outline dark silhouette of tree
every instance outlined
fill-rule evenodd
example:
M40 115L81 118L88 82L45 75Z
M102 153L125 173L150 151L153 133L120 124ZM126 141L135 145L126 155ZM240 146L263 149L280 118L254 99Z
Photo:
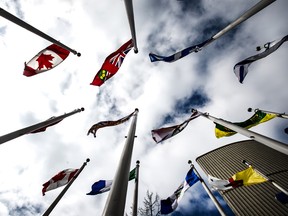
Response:
M157 195L153 196L153 192L149 192L149 190L147 190L146 195L143 202L143 208L139 208L138 211L138 215L141 216L160 216L160 199L157 193L155 194Z

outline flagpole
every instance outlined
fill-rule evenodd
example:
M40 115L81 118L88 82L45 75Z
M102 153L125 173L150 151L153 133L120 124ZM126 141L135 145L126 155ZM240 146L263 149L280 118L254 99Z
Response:
M254 109L254 112L260 111L267 114L274 114L278 117L279 117L283 118L288 119L288 115L284 113L280 113L269 111L261 110L257 108L258 109ZM248 112L252 112L253 109L252 108L248 108Z
M274 181L268 177L258 170L254 168L254 166L253 167L254 170L269 181L270 182L277 188L281 191L287 195L288 195L288 192ZM242 163L243 163L249 167L251 167L252 165L250 164L245 160L243 160Z
M221 30L209 39L206 41L205 41L203 46L201 46L201 49L205 47L222 36L223 35L235 27L251 17L269 5L275 1L277 0L260 0L260 1L248 10L238 18L227 26Z
M259 2L252 7L243 14L237 19L233 22L231 23L227 26L212 37L213 40L215 40L217 39L233 28L246 20L260 11L275 1L277 0L260 0L260 2Z
M138 208L138 192L139 176L139 166L140 162L138 159L136 162L136 174L135 181L134 196L133 203L132 212L132 216L137 216Z
M27 23L20 19L8 12L1 8L0 9L0 16L1 16L18 25L43 38L55 44L56 44L78 56L79 58L81 55L82 54L78 52L65 45L58 41L46 34L39 30Z
M232 130L250 138L267 146L285 154L288 155L288 145L286 144L275 140L260 134L249 130L245 128L243 128L239 126L229 122L222 119L219 119L212 116L207 113L202 113L198 111L200 114L202 116L207 118L215 123L219 124L228 128Z
M110 193L109 194L103 211L102 216L123 216L124 214L126 198L127 190L130 168L131 160L133 149L135 135L137 119L138 109L135 109L135 114L130 127L126 141L115 176L113 182Z
M78 171L72 178L65 187L54 201L44 213L42 216L46 216L50 215L50 214L60 200L72 184L82 171L90 160L88 157L86 160Z
M197 176L198 176L201 183L207 193L215 205L221 215L224 216L226 215L223 209L218 201L214 196L204 181L194 165L193 164L191 160L190 161L189 159L188 164L190 164L191 168L193 167L193 169L194 169Z
M131 33L133 42L134 49L134 53L138 53L138 51L136 37L135 24L134 19L133 4L132 0L124 0L125 4L126 11L129 23Z
M80 108L82 109L76 109L73 111L69 113L61 115L57 117L48 119L48 120L41 122L25 128L12 132L2 136L0 136L0 144L2 144L6 142L21 136L35 131L42 128L55 124L63 119L67 117L75 114L79 112L84 111L84 108Z

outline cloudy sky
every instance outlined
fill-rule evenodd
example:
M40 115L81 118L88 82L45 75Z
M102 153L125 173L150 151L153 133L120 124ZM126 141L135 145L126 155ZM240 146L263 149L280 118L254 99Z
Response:
M116 120L129 114L138 108L139 112L131 168L140 160L139 206L142 207L142 202L147 190L164 198L171 195L184 178L189 168L187 161L191 160L206 181L206 177L195 161L198 156L229 143L249 139L239 134L218 139L214 135L214 123L203 117L196 118L178 135L160 144L156 144L151 137L151 130L157 128L181 123L191 115L191 107L232 122L239 122L247 119L253 114L246 111L249 107L278 112L287 112L287 67L288 47L285 43L273 54L251 65L243 84L239 83L233 71L233 67L237 62L257 53L255 47L283 37L288 34L288 0L278 0L221 37L198 53L193 53L173 63L158 62L151 63L148 54L151 52L162 55L168 55L192 45L202 42L212 36L225 27L258 2L258 0L248 0L244 1L230 0L213 1L209 0L133 0L138 50L138 55L131 50L117 74L100 87L89 85L106 57L131 38L131 34L123 0L60 0L1 0L0 7L82 54L80 58L71 53L64 62L52 70L32 77L23 77L24 62L28 62L33 56L52 43L0 17L0 44L1 74L0 85L1 91L0 136L11 132L68 112L84 107L85 111L67 118L43 133L26 135L0 145L0 215L42 215L60 192L61 188L47 192L46 196L41 196L42 184L60 171L67 168L79 168L87 158L91 160L51 214L72 216L85 215L101 215L107 199L108 193L96 196L86 196L95 181L102 179L113 179L124 145L130 122L118 126L100 129L97 133L97 138L87 134L88 129L95 123L105 120ZM217 210L201 185L197 182L185 195L175 215L218 215ZM288 126L286 120L278 118L250 129L281 142L288 143L288 135L282 131ZM125 212L129 213L132 204L134 184L129 181Z

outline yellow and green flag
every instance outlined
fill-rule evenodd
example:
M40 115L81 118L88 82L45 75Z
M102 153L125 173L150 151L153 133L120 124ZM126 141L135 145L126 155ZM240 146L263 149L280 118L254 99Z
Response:
M255 112L253 116L247 120L243 122L237 122L232 124L248 129L259 124L270 120L277 116L276 114L265 113L259 110L256 112ZM230 136L236 134L236 132L226 127L216 123L215 131L215 135L218 139L219 138L226 136Z

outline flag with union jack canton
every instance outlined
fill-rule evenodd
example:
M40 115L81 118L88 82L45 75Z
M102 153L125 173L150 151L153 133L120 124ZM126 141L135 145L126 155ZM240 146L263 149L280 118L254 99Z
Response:
M94 78L94 79L91 84L91 85L100 86L106 81L111 78L114 74L116 74L119 69L121 66L124 60L124 59L128 53L133 47L133 42L131 38L129 41L128 41L124 44L117 50L109 55L105 60L101 68L98 72Z

